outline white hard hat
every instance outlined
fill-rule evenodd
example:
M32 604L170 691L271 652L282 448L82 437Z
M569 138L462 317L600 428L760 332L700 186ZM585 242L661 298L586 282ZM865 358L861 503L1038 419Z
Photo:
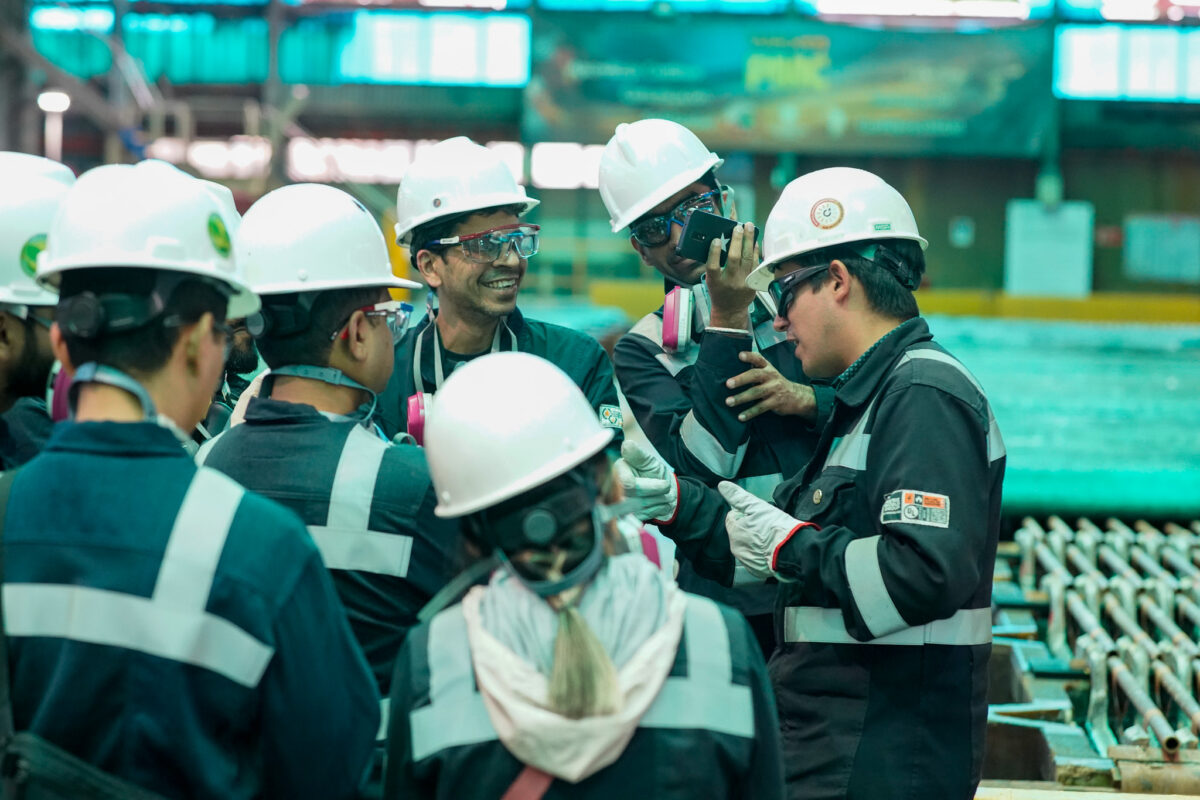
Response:
M928 242L920 236L912 210L899 192L873 173L853 168L837 167L815 171L794 179L784 189L769 215L764 228L763 245L764 262L747 277L746 285L758 291L766 290L774 278L774 268L784 261L809 252L845 243L886 239L904 239L917 241L923 250Z
M414 229L436 219L500 206L520 205L522 215L537 206L540 201L528 197L504 161L493 152L463 136L442 141L421 151L405 172L398 187L395 233L397 243L406 244Z
M617 233L675 194L701 178L709 171L720 167L724 161L708 149L692 131L677 123L662 119L644 119L636 122L619 124L604 150L599 165L599 191L610 216L612 230Z
M455 371L436 395L425 424L425 449L438 502L435 512L438 517L458 517L488 508L539 486L585 462L610 443L614 431L601 425L597 414L577 385L559 367L537 356L519 352L501 352L474 359Z
M227 310L229 318L243 317L259 309L259 300L245 281L234 257L231 223L211 187L163 162L145 161L135 165L102 165L83 174L65 197L52 223L46 251L39 258L37 280L40 286L57 288L64 272L81 269L123 267L186 273L226 284L232 291Z
M34 306L54 306L58 300L57 294L35 284L38 254L45 249L50 225L60 203L75 179L74 173L63 164L46 158L13 152L0 152L0 184L8 189L0 195L0 303Z
M266 194L251 206L242 221L235 248L237 260L253 290L261 295L360 287L422 288L421 284L396 277L393 273L384 236L375 218L359 201L344 191L327 185L304 183L282 187Z

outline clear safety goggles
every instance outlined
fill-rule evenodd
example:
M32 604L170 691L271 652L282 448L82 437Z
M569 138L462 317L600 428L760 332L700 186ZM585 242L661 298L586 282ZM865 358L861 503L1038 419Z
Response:
M642 218L631 225L630 230L632 236L637 242L646 247L658 247L664 244L670 239L672 223L683 226L694 211L699 210L720 214L722 206L722 194L728 187L722 187L686 199L664 214Z
M809 280L818 274L829 269L830 265L827 264L798 269L772 281L768 287L768 294L774 302L779 316L785 316L797 291Z
M511 247L521 259L529 258L538 252L540 225L518 223L502 226L477 233L428 241L425 246L461 246L464 254L470 260L487 263L491 263L506 257Z
M389 300L354 309L363 312L366 317L384 317L392 337L393 345L398 344L403 337L407 329L408 321L413 309L411 305L401 301ZM347 327L350 318L348 317L330 337L331 341L341 338L348 338L348 331Z

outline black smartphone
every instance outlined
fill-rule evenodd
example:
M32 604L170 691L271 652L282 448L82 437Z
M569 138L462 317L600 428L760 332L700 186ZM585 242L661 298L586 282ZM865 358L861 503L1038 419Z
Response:
M710 244L712 240L720 238L724 240L720 261L721 266L725 265L728 253L728 245L733 231L740 223L734 220L696 209L690 214L685 224L675 251L677 255L703 263L707 262ZM757 225L752 233L757 242L758 230Z

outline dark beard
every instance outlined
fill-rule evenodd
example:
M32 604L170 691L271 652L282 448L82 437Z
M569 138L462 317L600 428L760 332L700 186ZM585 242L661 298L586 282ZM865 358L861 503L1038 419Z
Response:
M7 379L7 390L10 397L14 399L20 397L44 397L46 390L46 385L54 359L52 354L41 354L37 346L36 331L33 326L37 324L26 321L26 335L23 349L20 358Z
M231 351L225 366L227 373L236 374L245 374L253 371L258 365L258 353L254 341L250 339L247 347L243 349L235 346Z

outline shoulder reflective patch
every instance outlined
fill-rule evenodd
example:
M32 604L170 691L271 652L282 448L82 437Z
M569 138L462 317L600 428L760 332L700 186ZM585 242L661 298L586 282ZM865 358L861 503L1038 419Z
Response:
M884 524L899 523L947 528L949 524L950 498L945 495L909 489L903 489L892 492L885 496L880 516L880 522Z
M601 424L606 427L618 429L623 429L623 414L621 409L617 406L605 404L599 407L599 416Z

